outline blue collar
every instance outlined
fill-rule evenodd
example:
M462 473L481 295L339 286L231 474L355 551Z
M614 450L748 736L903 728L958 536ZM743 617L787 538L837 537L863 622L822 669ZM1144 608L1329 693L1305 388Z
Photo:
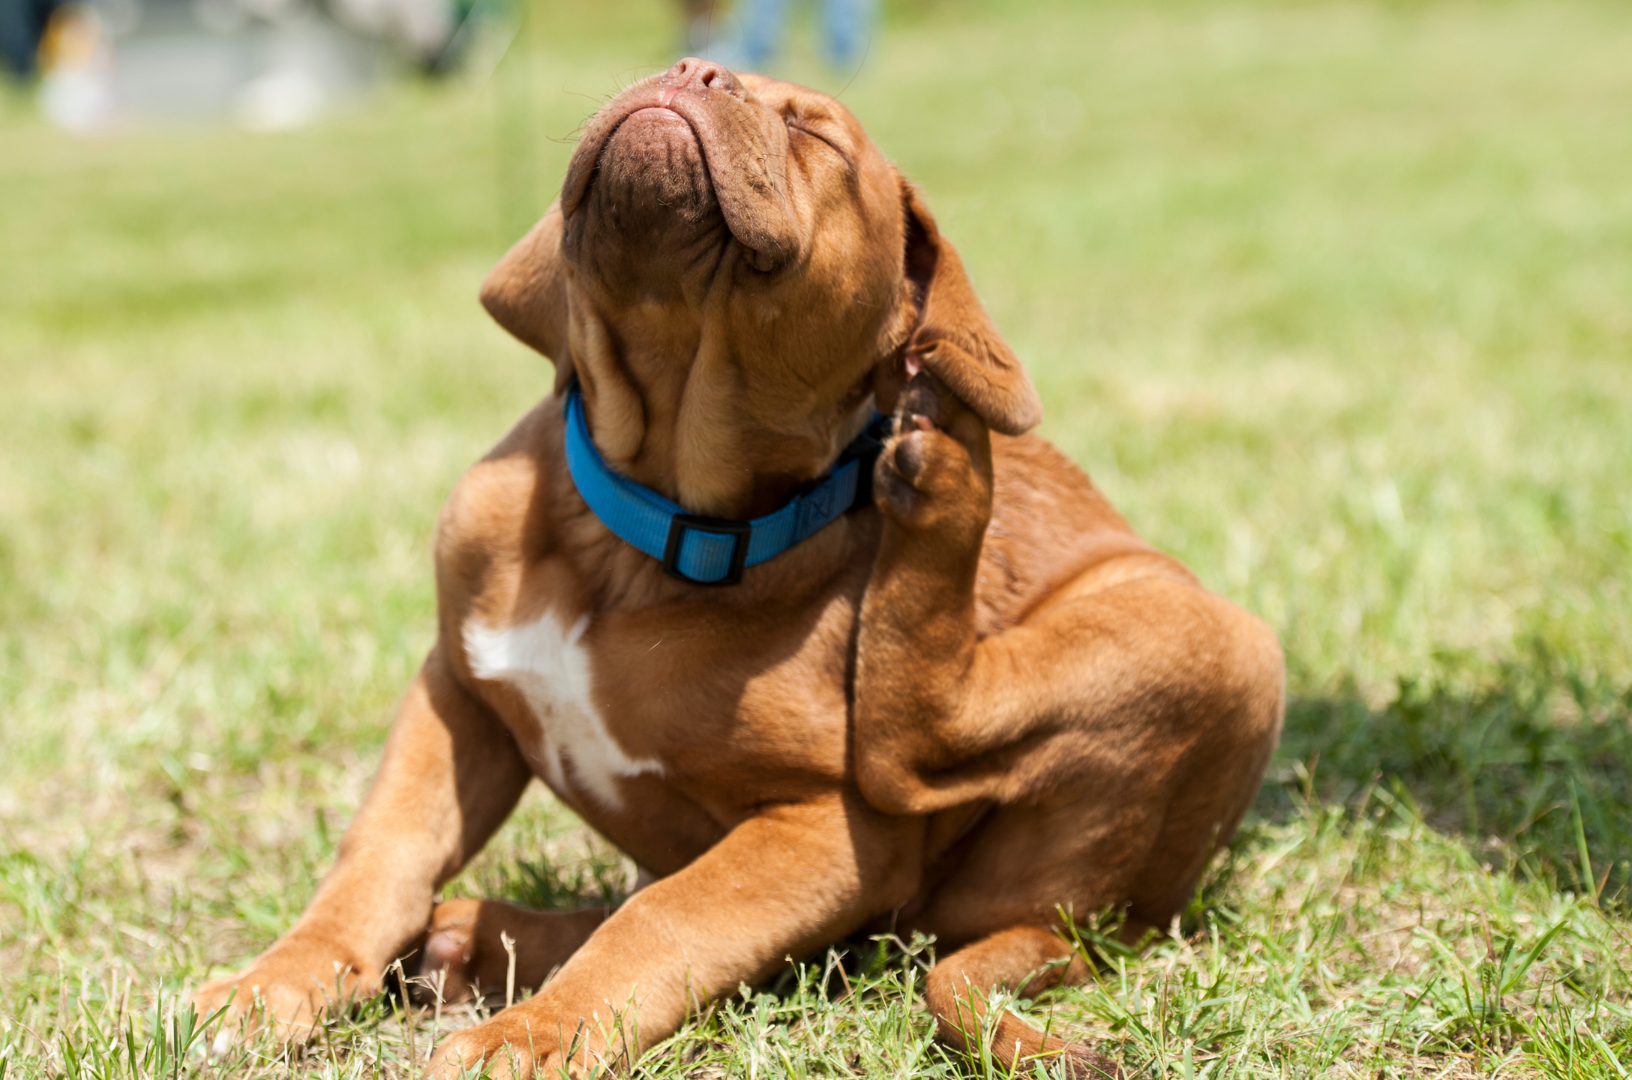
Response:
M889 417L876 413L867 430L848 445L830 474L772 514L746 522L690 514L669 499L614 472L603 460L589 435L579 386L574 382L567 391L565 448L569 471L582 498L599 519L619 538L661 562L666 573L697 584L732 584L740 581L744 568L768 561L819 531L854 506L870 503L872 467L888 429Z

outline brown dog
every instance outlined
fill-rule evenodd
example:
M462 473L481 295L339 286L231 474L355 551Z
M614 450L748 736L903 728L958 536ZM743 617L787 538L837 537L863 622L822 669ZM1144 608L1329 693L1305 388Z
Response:
M1133 924L1166 926L1253 798L1280 728L1284 664L1273 632L1141 540L1065 457L1026 431L1041 418L1037 395L918 196L833 99L689 59L624 91L592 119L572 159L559 203L487 278L482 301L502 325L557 363L556 389L462 479L442 514L436 546L440 636L396 718L378 775L311 905L293 928L243 973L200 990L201 1007L262 999L287 1033L300 1034L340 997L376 992L390 961L415 949L457 989L504 985L503 932L516 939L516 981L538 993L442 1044L432 1067L442 1077L484 1060L500 1069L581 1071L637 1053L673 1031L697 1004L766 978L793 957L870 926L934 934L944 955L926 984L943 1036L961 1046L998 986L1028 994L1085 971L1057 930L1062 910L1084 916L1119 907ZM897 425L874 470L875 496L723 589L679 579L603 525L568 471L564 398L576 379L593 443L609 468L696 513L743 520L771 513L826 474L878 405ZM495 902L435 902L436 891L486 842L535 774L655 878L614 912L533 913ZM1086 1076L1110 1065L1005 1013L992 1028L1003 1060L1056 1053Z

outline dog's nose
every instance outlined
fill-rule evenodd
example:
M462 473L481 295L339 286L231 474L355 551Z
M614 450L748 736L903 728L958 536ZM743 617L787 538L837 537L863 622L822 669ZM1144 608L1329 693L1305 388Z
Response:
M665 84L676 89L710 89L728 92L737 88L736 79L728 69L717 63L692 57L688 57L681 60L665 73L662 80Z

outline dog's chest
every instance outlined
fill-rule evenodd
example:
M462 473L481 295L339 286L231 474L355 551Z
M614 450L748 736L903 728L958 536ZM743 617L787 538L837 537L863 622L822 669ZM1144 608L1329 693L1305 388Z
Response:
M583 792L611 811L623 808L620 780L645 773L663 774L662 764L655 759L630 757L609 730L593 695L592 658L582 639L589 623L586 616L568 627L553 613L548 612L533 622L496 628L472 617L463 628L464 647L472 673L479 679L508 683L522 695L532 714L534 728L515 732L521 746L536 771L562 797L570 799L575 792Z

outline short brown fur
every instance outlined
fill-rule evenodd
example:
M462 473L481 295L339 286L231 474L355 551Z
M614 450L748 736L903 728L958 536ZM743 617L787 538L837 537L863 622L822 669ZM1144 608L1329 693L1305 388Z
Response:
M483 1060L502 1070L582 1069L634 1055L675 1029L690 1010L859 929L932 933L943 956L926 986L943 1038L967 1046L995 989L1028 993L1086 973L1060 935L1060 913L1123 912L1133 925L1167 926L1253 797L1280 729L1284 664L1273 632L1139 538L1068 459L1027 430L1041 418L1039 399L921 199L836 101L810 91L690 59L621 93L589 122L556 205L487 278L481 299L499 322L557 363L557 393L532 410L455 488L436 533L439 639L402 704L374 783L312 903L292 929L242 973L201 989L201 1008L262 997L286 1035L302 1036L341 998L378 991L388 963L411 952L454 993L494 991L507 973L501 934L516 940L516 981L534 996L443 1042L431 1067L438 1077ZM875 471L876 506L855 510L726 589L685 583L610 533L581 500L564 463L562 390L577 380L595 442L610 466L698 513L747 519L771 511L824 472L878 406L898 423ZM491 901L436 901L436 893L502 823L535 773L653 879L613 912L538 913ZM629 763L592 784L589 757L563 759L559 713L534 707L524 680L486 675L471 641L533 625L571 626L590 681L578 707L600 718L606 761ZM1058 1054L1078 1076L1116 1075L1110 1061L1004 1014L990 1028L1002 1061Z

